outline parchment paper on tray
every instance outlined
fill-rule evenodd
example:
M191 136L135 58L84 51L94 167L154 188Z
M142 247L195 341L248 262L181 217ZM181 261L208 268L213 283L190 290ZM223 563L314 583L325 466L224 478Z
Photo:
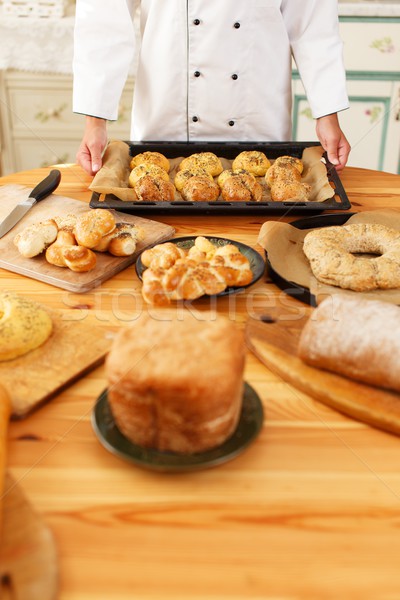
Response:
M314 276L309 265L309 262L303 251L303 241L306 235L311 229L302 230L284 222L268 221L261 226L258 242L268 253L268 259L273 270L288 282L288 288L291 282L308 290L315 296L317 305L327 296L338 293L344 293L366 298L390 302L396 304L400 304L400 289L386 290L376 290L362 293L320 283ZM377 223L400 231L400 211L393 210L377 211L363 212L352 216L346 221L346 225L354 223Z
M89 188L92 191L101 194L112 194L123 201L138 201L138 197L133 189L129 187L130 162L132 158L129 153L129 145L122 141L114 140L109 142L103 157L103 166L95 176ZM321 160L324 151L321 146L313 146L304 149L302 159L304 166L302 181L311 185L310 202L322 202L332 198L335 193L328 180L326 166ZM173 182L180 163L183 157L169 158L171 167L169 179ZM262 202L271 202L270 192L263 176L258 178L263 190ZM220 156L224 169L230 169L233 161ZM175 200L183 200L182 196L176 190Z

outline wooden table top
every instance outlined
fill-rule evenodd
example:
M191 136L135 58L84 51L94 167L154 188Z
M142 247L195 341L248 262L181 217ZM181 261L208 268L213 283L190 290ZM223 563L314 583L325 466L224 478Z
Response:
M163 474L133 466L105 450L94 434L90 419L94 402L107 383L103 367L97 368L27 418L9 424L8 469L34 507L54 533L58 552L60 575L59 600L152 600L343 599L400 599L400 438L346 417L296 390L271 372L249 352L244 376L261 397L265 413L264 427L256 441L239 456L221 466L191 473ZM76 295L44 283L0 269L1 288L15 290L55 309L96 311L98 327L126 323L136 310L134 298L140 298L140 287L133 265L89 293ZM400 207L400 176L348 167L340 176L355 211ZM230 237L258 249L257 236L265 217L158 217L150 217L176 227L176 235L200 234ZM218 310L244 325L251 303L292 301L264 277L244 294L219 299ZM62 181L56 193L89 202L89 177L76 165L61 165ZM0 185L15 183L32 187L47 175L49 169L36 169L0 178ZM199 301L200 310L207 309L207 301Z

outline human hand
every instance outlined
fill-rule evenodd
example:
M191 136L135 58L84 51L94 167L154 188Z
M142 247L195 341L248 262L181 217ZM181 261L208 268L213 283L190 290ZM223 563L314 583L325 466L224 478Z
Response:
M86 121L84 135L76 155L76 160L86 172L92 175L96 174L100 169L102 165L102 155L107 143L107 122L103 119L87 116Z
M341 129L339 123L337 113L335 113L324 116L317 119L316 128L316 132L319 140L322 146L327 153L328 159L335 167L337 171L341 171L346 165L351 148L349 143Z

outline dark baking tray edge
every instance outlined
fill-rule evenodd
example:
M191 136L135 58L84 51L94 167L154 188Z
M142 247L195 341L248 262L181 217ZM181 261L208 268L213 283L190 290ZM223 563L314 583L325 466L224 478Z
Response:
M204 202L189 203L183 201L178 203L170 202L145 203L141 202L125 202L111 195L106 195L104 200L100 200L101 194L93 192L89 205L92 208L112 209L131 214L186 215L222 215L226 216L253 215L317 215L325 211L350 209L351 205L338 174L332 164L328 160L325 152L326 167L331 172L329 180L334 184L335 196L323 202L295 203L272 202L264 203L245 203L239 202L228 204L221 201L212 203ZM258 149L266 152L272 158L286 154L300 157L305 147L320 146L320 142L180 142L134 142L126 141L130 148L130 155L146 151L158 151L163 153L169 158L187 155L194 152L212 151L218 155L224 155L228 158L232 158L242 151L250 149ZM334 197L339 197L340 202L335 201Z
M288 295L296 299L313 307L317 306L315 295L311 293L309 289L305 288L294 282L285 279L273 269L269 260L267 251L265 251L267 268L267 271L272 281L283 291ZM291 222L290 225L302 230L330 226L339 226L345 224L351 216L357 213L351 212L352 213L328 214L308 217Z

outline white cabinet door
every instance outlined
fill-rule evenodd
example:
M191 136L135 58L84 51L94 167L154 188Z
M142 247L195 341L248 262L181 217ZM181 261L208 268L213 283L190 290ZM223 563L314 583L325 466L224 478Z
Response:
M341 126L352 147L348 165L358 167L386 171L395 173L400 172L400 117L399 112L400 82L384 81L348 81L348 90L351 108L340 113L339 117ZM293 122L294 126L293 135L295 140L299 141L316 140L315 125L304 91L300 81L295 81L294 89Z

